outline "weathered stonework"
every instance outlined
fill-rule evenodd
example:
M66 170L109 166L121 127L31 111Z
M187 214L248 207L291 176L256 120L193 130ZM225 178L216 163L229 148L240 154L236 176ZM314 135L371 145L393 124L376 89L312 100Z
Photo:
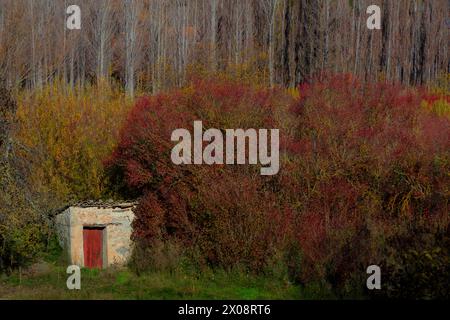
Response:
M133 204L127 205L121 204L121 206L105 206L101 207L97 206L73 206L69 207L55 217L56 230L60 244L67 252L70 263L83 267L84 263L83 227L98 227L103 228L103 268L115 264L124 264L130 256L132 243L130 238L132 230L131 226L134 216L132 210Z

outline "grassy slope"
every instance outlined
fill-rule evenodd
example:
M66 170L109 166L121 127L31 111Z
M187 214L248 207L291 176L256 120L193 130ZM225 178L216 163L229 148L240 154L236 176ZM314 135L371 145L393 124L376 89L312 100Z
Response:
M32 274L28 273L21 276L17 273L7 276L0 277L0 299L305 299L318 297L309 292L318 292L317 287L306 290L283 281L269 278L244 275L239 273L215 272L207 272L197 275L178 272L171 273L156 272L138 276L127 269L89 270L82 269L81 290L68 290L65 285L68 276L65 272L65 268L59 265L51 265L45 271Z

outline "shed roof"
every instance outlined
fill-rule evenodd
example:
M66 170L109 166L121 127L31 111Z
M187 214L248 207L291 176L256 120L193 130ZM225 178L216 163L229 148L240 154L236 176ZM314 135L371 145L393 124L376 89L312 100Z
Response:
M87 200L74 202L66 205L58 210L57 214L61 213L70 207L89 208L95 207L98 208L117 208L124 209L131 208L137 205L139 203L133 199L133 201L127 200L114 200L111 199L107 200Z

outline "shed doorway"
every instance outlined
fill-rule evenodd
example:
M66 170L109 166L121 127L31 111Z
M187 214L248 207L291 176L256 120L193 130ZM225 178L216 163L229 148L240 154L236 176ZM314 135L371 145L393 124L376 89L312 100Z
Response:
M89 268L103 268L104 246L104 227L92 227L84 226L83 231L84 267Z

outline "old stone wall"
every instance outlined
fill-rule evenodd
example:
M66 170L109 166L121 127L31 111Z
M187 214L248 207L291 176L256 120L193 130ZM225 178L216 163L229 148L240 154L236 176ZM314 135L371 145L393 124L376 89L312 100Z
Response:
M134 216L131 208L122 209L120 208L106 208L88 207L84 208L78 207L71 207L57 217L57 223L59 226L60 241L68 249L71 263L84 267L83 232L83 227L103 227L103 253L104 251L103 259L104 267L116 264L122 264L127 261L131 253L131 242L130 238L132 230L131 226ZM68 229L64 227L67 223L69 219Z
M58 240L60 245L64 250L66 253L69 260L71 259L70 250L70 209L71 208L67 209L62 213L56 216L55 221L55 229Z

